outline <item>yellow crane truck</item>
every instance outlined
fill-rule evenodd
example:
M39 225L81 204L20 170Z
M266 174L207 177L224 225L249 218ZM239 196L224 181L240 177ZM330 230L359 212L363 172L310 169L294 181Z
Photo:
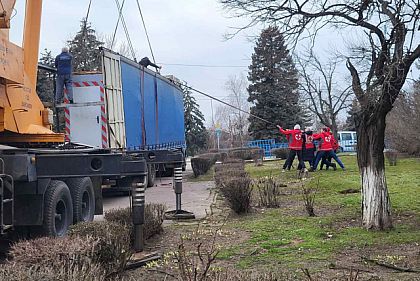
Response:
M1 0L0 13L0 234L6 234L21 229L53 236L63 236L70 225L82 221L92 221L95 214L102 214L102 196L101 187L104 182L114 181L129 182L132 187L132 199L134 223L137 227L136 231L141 231L144 218L144 178L147 173L147 156L139 152L128 154L107 149L78 146L65 142L63 134L52 132L53 114L51 110L44 107L36 92L37 71L42 5L42 0L26 0L23 36L23 46L18 46L9 41L9 32L11 16L16 0ZM156 157L150 157L149 162Z

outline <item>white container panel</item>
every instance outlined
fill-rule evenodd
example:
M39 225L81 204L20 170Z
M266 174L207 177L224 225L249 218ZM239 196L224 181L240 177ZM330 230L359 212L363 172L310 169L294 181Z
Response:
M126 148L126 136L124 120L124 111L122 90L120 56L104 50L103 55L103 70L105 90L105 96L106 110L108 118L108 134L109 144L111 148Z

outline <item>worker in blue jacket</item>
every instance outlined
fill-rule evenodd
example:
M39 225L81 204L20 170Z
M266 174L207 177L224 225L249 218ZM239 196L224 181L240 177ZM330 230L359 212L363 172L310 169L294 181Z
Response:
M67 92L67 98L69 99L69 103L73 105L73 99L72 76L72 64L73 56L69 53L69 49L67 47L63 47L61 53L55 59L55 66L57 69L56 86L55 101L57 105L63 102L63 93L65 88Z

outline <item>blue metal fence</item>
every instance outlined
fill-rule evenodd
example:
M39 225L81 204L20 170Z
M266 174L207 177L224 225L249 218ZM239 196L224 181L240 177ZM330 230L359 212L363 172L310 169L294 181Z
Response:
M275 139L268 139L266 140L257 140L249 141L247 145L249 147L258 147L264 150L264 156L267 157L271 157L272 155L271 150L275 148L286 148L288 147L288 143L278 142L276 143Z
M288 148L288 143L286 142L278 142L277 143L275 139L269 139L265 140L257 140L249 141L247 144L248 147L258 147L264 150L264 156L267 157L271 157L273 156L271 152L272 149L277 148ZM339 143L340 147L338 151L341 152L352 152L356 151L356 141L339 141ZM316 147L318 146L318 142L316 140L315 143Z

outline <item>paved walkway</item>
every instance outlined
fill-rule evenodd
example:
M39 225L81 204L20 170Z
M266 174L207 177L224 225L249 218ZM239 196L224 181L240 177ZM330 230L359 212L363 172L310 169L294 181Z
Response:
M185 177L192 173L188 166L187 170L184 174L182 201L182 209L194 213L197 219L204 218L210 211L210 206L213 201L213 195L210 191L214 186L214 182L186 182ZM175 194L172 185L172 178L168 177L169 178L157 178L155 182L155 186L150 188L146 189L146 202L161 203L165 204L169 210L175 209ZM105 212L111 209L128 207L130 205L129 196L122 196L118 194L115 194L111 196L107 194L104 198L104 212ZM102 219L99 215L97 219Z

